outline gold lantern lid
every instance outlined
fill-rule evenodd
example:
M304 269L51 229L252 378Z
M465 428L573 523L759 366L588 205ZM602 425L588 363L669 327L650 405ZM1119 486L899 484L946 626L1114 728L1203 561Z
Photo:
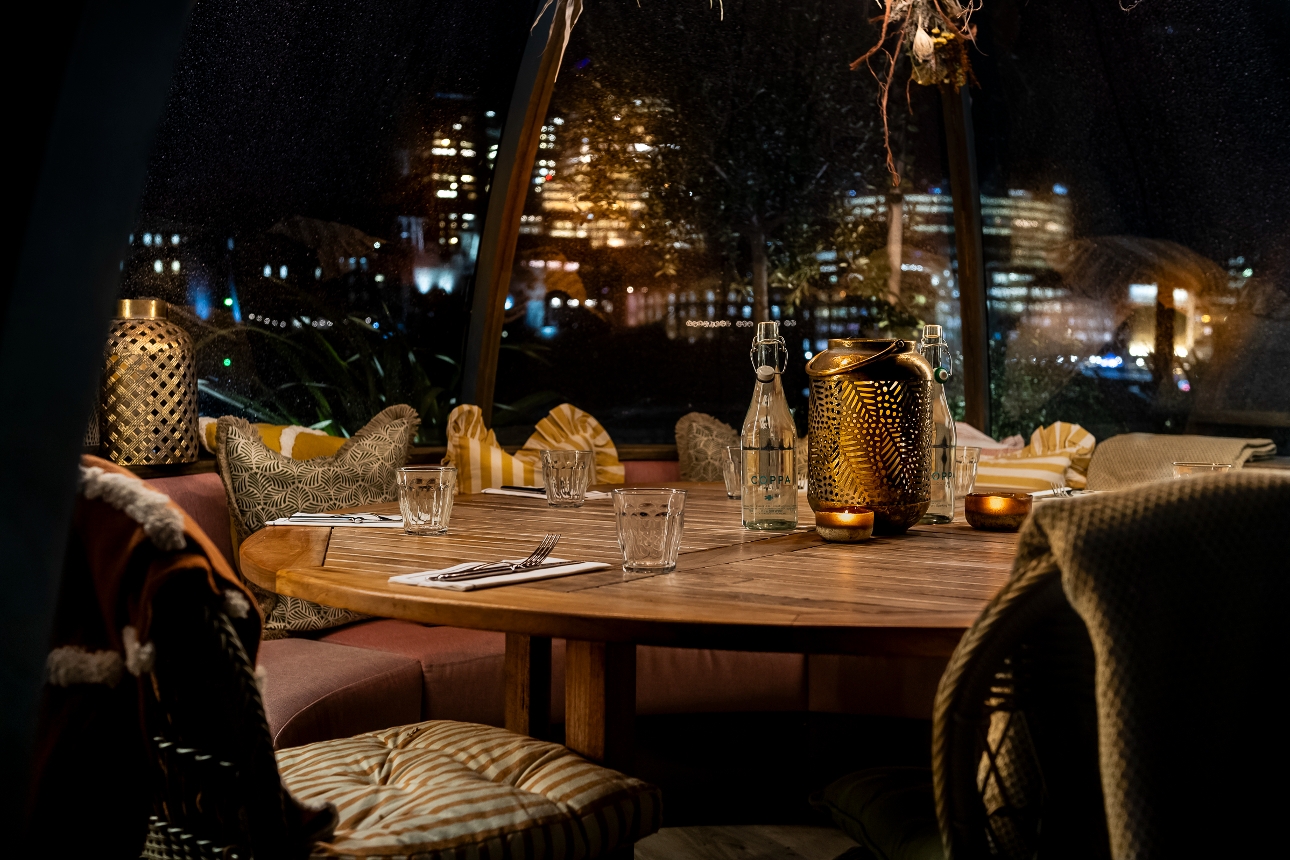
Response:
M169 315L169 304L163 300L156 298L144 297L146 298L122 299L118 301L115 319L167 319Z

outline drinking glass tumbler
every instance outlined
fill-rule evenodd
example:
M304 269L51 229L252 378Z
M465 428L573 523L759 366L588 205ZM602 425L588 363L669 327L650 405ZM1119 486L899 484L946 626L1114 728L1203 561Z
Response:
M542 450L541 455L543 476L548 504L553 507L580 507L584 505L586 491L594 464L592 451L566 450Z
M955 451L954 474L954 499L963 499L973 492L982 448L969 446L956 446Z
M457 485L457 469L452 466L413 466L398 469L396 475L399 503L404 522L404 533L415 535L441 535L447 532Z
M742 474L742 448L738 446L730 446L723 449L722 467L725 486L728 498L733 499L741 498Z
M1174 477L1179 478L1210 473L1232 471L1232 464L1222 463L1178 462L1172 464Z
M672 489L633 488L629 489L617 489L612 492L615 510L618 539L624 562L623 567L625 571L669 572L675 568L682 534L686 491Z

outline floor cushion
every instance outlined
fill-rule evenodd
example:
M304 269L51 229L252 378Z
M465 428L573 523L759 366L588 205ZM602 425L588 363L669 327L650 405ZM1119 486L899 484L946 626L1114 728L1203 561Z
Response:
M828 811L837 826L867 849L876 860L944 860L945 856L936 815L931 770L923 768L888 767L864 770L841 777L812 798L813 804Z
M421 720L422 676L419 662L396 654L296 638L262 641L257 662L265 710L275 748L282 748L405 724Z
M562 746L528 738L496 728L461 722L432 721L278 751L278 764L284 782L297 798L308 803L334 803L339 821L331 841L314 846L314 856L369 857L415 857L422 860L474 857L596 858L657 831L661 815L661 796L655 787L587 762Z

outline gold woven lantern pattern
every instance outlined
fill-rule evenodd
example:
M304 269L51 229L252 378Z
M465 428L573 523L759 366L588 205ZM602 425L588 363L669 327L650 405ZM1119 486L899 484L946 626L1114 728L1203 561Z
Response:
M161 301L145 300L152 304L140 307L141 301L122 302L118 317L112 322L105 350L105 363L100 401L101 417L101 441L105 457L125 465L151 465L194 462L198 457L197 389L192 341L185 330L165 319L166 307Z
M846 374L812 379L809 412L809 445L808 486L811 505L860 505L874 509L878 531L902 531L919 520L930 502L929 484L932 389L930 381L915 379L895 381L859 381Z

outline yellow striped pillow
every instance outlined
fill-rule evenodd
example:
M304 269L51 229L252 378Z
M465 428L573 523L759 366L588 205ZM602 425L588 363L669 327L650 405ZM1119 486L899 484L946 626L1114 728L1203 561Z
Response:
M537 475L541 476L541 450L591 450L595 460L595 474L592 483L609 484L625 483L625 470L618 458L615 445L604 427L590 414L567 403L555 408L543 419L537 423L534 433L516 455L518 459L533 466Z
M595 459L595 483L624 483L624 468L618 459L616 449L607 432L591 415L569 404L563 404L554 409L536 425L535 432L515 455L507 454L498 443L494 432L485 427L480 409L473 405L460 405L450 413L447 426L448 443L447 460L458 468L458 492L470 494L505 485L538 485L542 482L541 449L591 450Z
M296 425L276 425L257 423L254 425L265 445L272 450L296 460L306 460L322 456L333 456L347 440L343 438L329 435L320 430ZM215 453L216 441L217 419L208 417L199 417L199 427L202 444L210 453Z
M458 492L468 494L480 492L484 489L510 485L530 486L536 484L537 472L533 466L504 451L498 443L494 432L485 427L480 407L473 405L460 405L453 409L448 418L447 427L447 451L446 460L457 468Z
M1048 456L981 458L977 471L976 486L1028 492L1034 492L1067 486L1067 472L1071 465L1071 458L1063 453Z

